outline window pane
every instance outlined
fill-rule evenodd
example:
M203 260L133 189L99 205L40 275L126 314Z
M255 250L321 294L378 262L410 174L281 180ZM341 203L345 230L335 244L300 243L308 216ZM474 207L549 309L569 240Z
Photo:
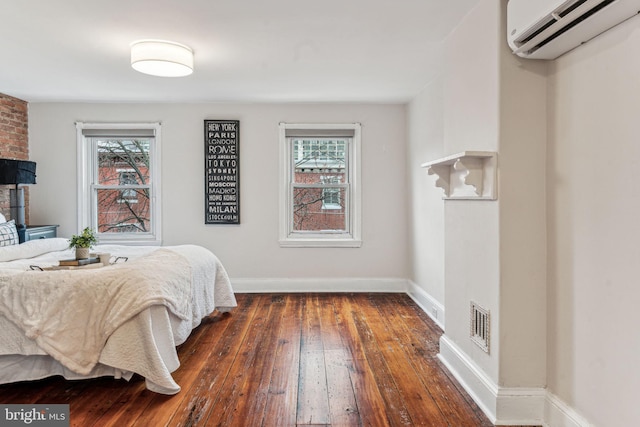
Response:
M310 139L292 138L294 163L294 182L299 183L321 183L320 176L334 176L339 177L343 183L346 172L346 149L347 141L344 139Z
M128 189L124 190L116 189L97 189L97 195L98 217L98 233L118 233L125 232L129 233L150 232L150 214L149 191L146 187L142 189Z
M103 185L144 184L149 184L149 139L110 139L106 140L97 140L98 166L98 184Z
M294 188L293 225L293 231L338 231L343 232L347 229L346 225L345 204L345 189L338 187L329 187L327 188Z
M138 184L137 175L134 171L119 171L119 177L120 185L134 185ZM136 189L128 189L126 188L121 190L121 199L129 201L133 203L137 203L137 194Z

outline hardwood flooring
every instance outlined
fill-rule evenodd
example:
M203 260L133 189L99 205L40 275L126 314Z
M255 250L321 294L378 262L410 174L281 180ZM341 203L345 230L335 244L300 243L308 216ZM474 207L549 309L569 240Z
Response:
M436 426L492 426L487 418L444 368L437 358L440 329L405 294L238 294L238 308L230 314L215 314L205 319L179 351L181 366L173 375L183 391L172 397L146 391L143 378L135 377L129 382L107 378L70 382L59 378L0 386L0 403L69 403L72 426Z

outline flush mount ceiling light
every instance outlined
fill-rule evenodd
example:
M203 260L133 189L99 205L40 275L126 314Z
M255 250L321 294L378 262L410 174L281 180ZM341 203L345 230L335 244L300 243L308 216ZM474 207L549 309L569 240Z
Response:
M174 42L158 40L141 40L131 43L131 66L136 70L142 73L156 76L169 77L178 77L190 75L193 71L193 51L187 46Z

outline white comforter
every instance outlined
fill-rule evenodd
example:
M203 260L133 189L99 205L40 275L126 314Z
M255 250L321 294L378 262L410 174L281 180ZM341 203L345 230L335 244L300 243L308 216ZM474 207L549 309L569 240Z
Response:
M144 247L100 246L95 250L130 257L128 262L94 270L78 271L27 271L30 265L44 267L57 264L57 260L72 257L71 251L51 251L32 258L22 258L0 263L0 332L0 378L0 382L34 379L59 374L71 379L107 375L128 378L135 372L145 377L149 390L172 395L181 389L169 374L179 366L175 346L184 342L194 327L215 309L227 311L236 306L228 276L216 257L209 251L199 246L185 245L165 248ZM51 239L40 244L52 250L57 243L61 247L65 239ZM31 248L24 243L17 251L30 252ZM7 258L5 253L0 249L0 259ZM79 311L68 307L83 307Z

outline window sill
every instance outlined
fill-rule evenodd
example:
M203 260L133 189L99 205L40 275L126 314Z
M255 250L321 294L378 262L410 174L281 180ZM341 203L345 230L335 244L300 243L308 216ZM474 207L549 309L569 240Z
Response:
M136 246L162 246L162 241L154 237L147 238L135 237L127 237L129 238L121 237L118 238L114 237L106 237L100 236L99 239L98 244L103 245L113 245Z
M363 241L349 238L329 238L325 239L311 238L288 238L279 240L280 247L289 248L360 248Z

